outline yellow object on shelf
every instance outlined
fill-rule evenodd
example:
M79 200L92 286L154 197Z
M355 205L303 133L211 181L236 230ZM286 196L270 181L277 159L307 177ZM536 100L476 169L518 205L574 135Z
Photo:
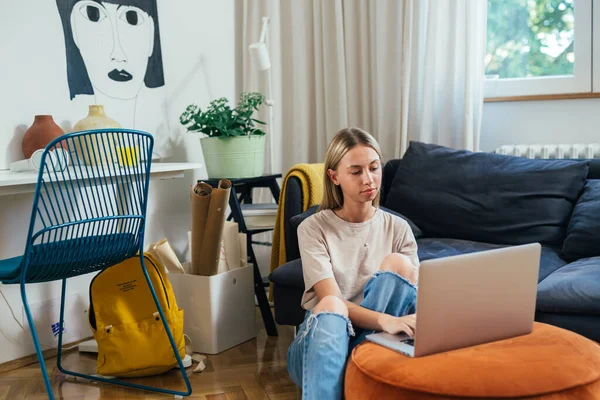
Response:
M128 166L136 166L138 159L138 146L127 146L123 147L118 147L118 162L121 167Z

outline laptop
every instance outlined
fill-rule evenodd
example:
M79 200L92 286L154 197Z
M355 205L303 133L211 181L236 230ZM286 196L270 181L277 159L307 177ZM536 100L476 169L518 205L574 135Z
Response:
M534 243L423 261L420 265L417 301L417 317L414 339L404 333L396 335L381 332L367 335L366 339L412 357L419 357L513 337L530 333L533 327L541 251L540 243Z

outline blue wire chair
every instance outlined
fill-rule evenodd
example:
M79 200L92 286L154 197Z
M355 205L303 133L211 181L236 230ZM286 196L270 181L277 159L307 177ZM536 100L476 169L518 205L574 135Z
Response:
M143 247L151 163L154 141L150 134L135 130L112 129L79 132L64 135L52 141L43 152L24 255L0 261L0 281L5 284L20 284L22 298L49 399L54 399L53 393L26 295L26 284L62 280L62 288L58 342L57 367L65 374L128 387L181 396L190 396L192 389L172 334L146 269L143 254ZM185 392L159 388L79 373L64 369L61 364L66 282L68 278L103 270L134 256L139 256L144 275L159 313L187 388Z

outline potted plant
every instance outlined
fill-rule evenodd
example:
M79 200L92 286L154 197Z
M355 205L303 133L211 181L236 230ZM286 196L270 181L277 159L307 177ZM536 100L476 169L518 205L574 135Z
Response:
M246 92L241 94L239 103L236 108L230 108L227 98L219 98L211 101L208 107L204 110L194 104L189 105L180 117L180 122L189 131L203 133L206 137L200 139L209 178L241 178L263 175L265 144L265 132L254 124L266 125L265 123L252 117L253 115L265 101L264 95L256 92Z

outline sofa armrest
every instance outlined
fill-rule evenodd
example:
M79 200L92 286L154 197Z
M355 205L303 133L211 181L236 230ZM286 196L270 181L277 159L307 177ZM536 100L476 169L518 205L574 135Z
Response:
M304 290L304 280L303 280L301 259L297 259L277 267L269 276L269 280L273 283L274 307L275 321L281 325L287 325L298 326L303 322L306 311L301 306L301 301Z
M299 258L292 261L282 265L274 269L269 276L269 279L272 283L295 288L300 289L304 292L304 284L301 259Z

